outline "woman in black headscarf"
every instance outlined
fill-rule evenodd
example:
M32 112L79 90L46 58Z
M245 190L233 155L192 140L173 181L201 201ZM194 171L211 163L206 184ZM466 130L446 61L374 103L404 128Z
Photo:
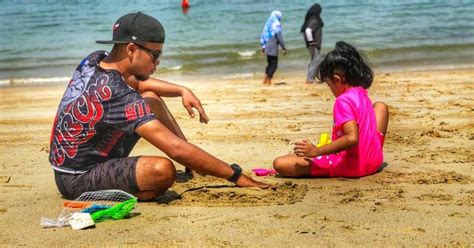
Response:
M316 70L321 60L321 55L320 55L322 39L322 28L324 24L320 16L322 9L319 4L315 4L306 12L305 20L300 30L304 37L306 44L306 46L310 54L311 58L308 68L306 83L314 83L316 75Z

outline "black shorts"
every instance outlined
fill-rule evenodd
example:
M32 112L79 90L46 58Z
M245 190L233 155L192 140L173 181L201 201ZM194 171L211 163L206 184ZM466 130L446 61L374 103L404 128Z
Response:
M55 171L55 176L56 184L61 194L67 199L75 199L85 192L112 189L118 189L129 193L134 194L139 192L136 176L136 165L139 157L123 157L125 158L112 159L98 164L87 172L83 174L68 174Z

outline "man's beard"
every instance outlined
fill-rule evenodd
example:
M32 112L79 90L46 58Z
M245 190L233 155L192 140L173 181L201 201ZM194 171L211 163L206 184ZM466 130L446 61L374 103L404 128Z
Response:
M148 75L134 75L137 80L142 81L148 80L150 76Z

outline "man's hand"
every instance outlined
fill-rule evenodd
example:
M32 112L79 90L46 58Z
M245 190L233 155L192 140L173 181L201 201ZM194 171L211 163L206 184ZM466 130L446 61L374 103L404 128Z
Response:
M317 150L319 149L310 141L306 139L295 143L294 150L295 155L296 155L299 157L315 157L319 155Z
M183 91L182 97L182 101L183 105L186 109L191 117L194 118L195 114L193 108L195 108L198 110L200 118L200 122L203 123L208 123L209 119L206 114L199 99L193 94L191 90L187 89Z
M268 184L257 181L243 174L242 174L236 183L237 186L240 187L257 187L262 189L266 189L270 187L270 185Z
M287 54L287 50L285 49L283 49L283 55L286 55Z

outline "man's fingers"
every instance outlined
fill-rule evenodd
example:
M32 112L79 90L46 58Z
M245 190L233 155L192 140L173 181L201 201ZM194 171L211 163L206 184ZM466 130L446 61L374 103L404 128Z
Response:
M200 119L201 123L205 123L207 124L209 120L208 116L206 115L205 111L200 104L196 107L199 113L200 117Z
M187 106L185 107L189 115L193 118L195 117L195 114L192 107L191 106Z

